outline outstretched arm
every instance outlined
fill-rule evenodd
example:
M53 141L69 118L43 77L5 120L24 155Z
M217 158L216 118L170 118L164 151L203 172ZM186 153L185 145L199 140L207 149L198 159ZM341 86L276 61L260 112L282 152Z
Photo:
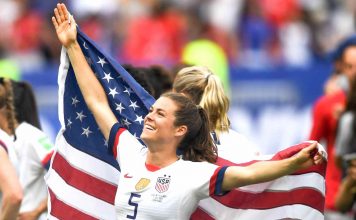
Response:
M2 197L0 213L0 220L16 219L21 204L22 198L22 190L17 176L14 168L11 163L5 150L0 147L0 192L2 193Z
M52 22L56 30L57 36L59 40L66 49L71 63L73 67L78 84L88 107L91 111L105 138L109 139L110 130L117 120L109 105L105 92L99 81L97 79L87 62L77 41L77 33L75 20L69 13L65 5L63 4L57 4L57 8L54 9L55 16L52 17Z
M314 142L309 146L303 149L293 157L277 161L266 161L258 162L246 167L232 166L227 168L224 176L223 183L222 187L223 191L228 191L238 187L270 181L275 179L292 173L297 171L301 169L307 168L315 164L320 164L323 160L321 155L317 153L314 157L311 156L313 151L317 150L317 142Z

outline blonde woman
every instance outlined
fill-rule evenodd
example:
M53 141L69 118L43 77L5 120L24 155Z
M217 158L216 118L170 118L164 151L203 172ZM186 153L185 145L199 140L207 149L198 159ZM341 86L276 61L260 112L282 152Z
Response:
M218 148L218 155L233 162L238 163L247 161L259 155L259 152L246 137L238 133L230 128L230 122L228 117L228 113L230 102L223 88L223 86L219 78L206 67L200 66L194 66L188 67L182 69L178 72L173 84L173 90L176 92L182 93L191 99L196 104L201 106L208 114L210 124L210 128L214 141Z

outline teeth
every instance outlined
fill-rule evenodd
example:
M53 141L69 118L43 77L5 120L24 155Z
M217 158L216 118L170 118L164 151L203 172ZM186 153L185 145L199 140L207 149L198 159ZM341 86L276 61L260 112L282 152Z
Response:
M155 130L152 126L148 125L144 126L147 128L145 129L151 130Z

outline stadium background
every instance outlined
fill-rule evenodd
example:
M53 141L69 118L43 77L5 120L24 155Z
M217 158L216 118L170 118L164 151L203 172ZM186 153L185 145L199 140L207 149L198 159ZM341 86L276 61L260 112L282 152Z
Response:
M274 153L281 147L291 145L307 138L310 130L312 105L323 92L324 83L333 70L330 55L339 41L355 31L355 2L351 0L230 0L128 0L103 0L99 1L85 0L68 1L67 3L82 30L122 63L128 62L139 65L161 64L168 68L172 68L181 61L181 54L173 52L164 58L152 55L151 59L137 55L128 56L124 46L130 43L128 39L140 38L141 35L156 37L161 36L160 46L165 45L167 50L177 47L179 52L186 43L205 37L220 47L227 61L230 88L231 106L230 115L233 128L245 135L264 153ZM57 72L59 64L60 47L55 37L50 20L55 1L0 0L0 74L9 74L13 77L30 82L35 90L44 131L54 140L59 127L57 111ZM167 19L166 14L173 16L167 27L157 28L154 22L149 22L146 30L130 32L130 25L135 22L150 21L157 19ZM172 43L171 39L173 32L178 39Z

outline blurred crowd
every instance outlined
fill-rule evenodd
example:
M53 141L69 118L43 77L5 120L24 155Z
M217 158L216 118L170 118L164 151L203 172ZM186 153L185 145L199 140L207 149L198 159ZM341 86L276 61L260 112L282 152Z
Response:
M167 67L172 67L187 60L191 60L203 54L207 59L220 60L215 66L222 66L226 63L231 66L237 65L258 69L281 65L287 65L303 67L322 57L332 49L338 41L353 32L355 27L355 4L354 0L214 0L104 0L98 1L76 0L64 0L74 15L81 29L103 48L124 63L139 65L161 64ZM50 23L56 1L25 0L0 0L0 69L6 69L15 75L24 70L33 69L52 62L59 63L59 46Z

